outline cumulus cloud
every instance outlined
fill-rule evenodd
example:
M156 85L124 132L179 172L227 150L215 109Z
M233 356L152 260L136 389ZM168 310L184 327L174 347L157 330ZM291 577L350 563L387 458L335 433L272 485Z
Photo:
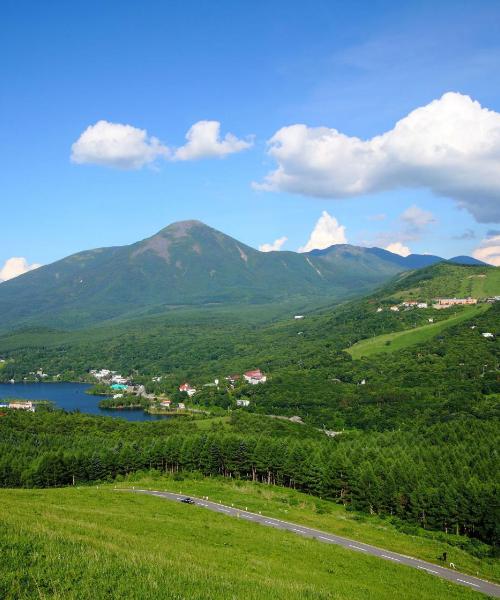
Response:
M432 212L423 210L416 205L412 205L401 214L400 219L405 223L408 230L417 233L419 233L430 224L436 221Z
M92 164L130 170L139 169L154 162L158 159L173 160L193 160L214 157L222 157L249 148L252 144L251 140L242 140L228 132L222 140L220 136L220 121L200 121L194 124L188 131L186 135L187 143L179 148L173 149L161 143L158 138L149 135L147 131L128 125L101 120L87 128L72 146L71 157L72 162L79 164Z
M394 242L385 247L385 249L393 253L398 254L404 257L405 257L411 254L411 251L409 247L400 242Z
M277 239L272 243L265 243L259 246L259 250L263 252L278 251L279 251L284 244L288 239L286 236L284 236Z
M332 216L327 212L323 211L314 228L307 243L298 249L298 252L308 252L315 249L324 249L334 245L347 243L347 239L345 233L345 226L339 224L336 218Z
M189 130L186 135L187 143L175 151L174 156L174 160L193 160L214 157L223 157L229 154L236 153L246 149L252 146L251 140L245 140L239 139L231 133L227 133L223 139L220 138L220 132L221 124L217 121L211 121L203 120L194 124Z
M7 259L3 265L0 269L0 283L14 278L25 273L33 270L38 268L43 265L36 263L29 265L25 257L12 257Z
M459 93L450 92L428 104L418 108L396 123L393 129L381 135L365 140L343 134L335 129L324 127L313 128L300 124L283 127L269 140L269 155L277 161L277 168L268 174L262 183L253 185L259 189L288 192L327 198L344 198L401 188L428 188L437 195L452 198L462 207L467 209L480 222L497 222L500 217L500 114L482 107L477 101Z
M153 163L158 157L169 157L170 150L155 137L149 136L146 130L127 125L100 120L94 125L89 126L72 146L71 161L78 164L93 164L124 169L139 169L146 165Z
M473 251L473 257L479 260L481 260L495 266L500 267L500 234L482 239L481 245Z

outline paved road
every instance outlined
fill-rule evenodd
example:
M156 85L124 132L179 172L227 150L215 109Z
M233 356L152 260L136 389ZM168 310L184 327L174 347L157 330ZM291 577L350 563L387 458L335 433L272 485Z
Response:
M213 511L278 529L290 531L301 536L317 539L322 542L339 545L350 550L368 554L390 561L419 569L431 575L440 577L493 597L500 597L500 586L487 581L427 562L370 545L282 520L243 510L202 499L192 497L194 504ZM156 496L165 499L176 501L181 501L185 496L169 492L140 489L122 489L118 491L126 491Z

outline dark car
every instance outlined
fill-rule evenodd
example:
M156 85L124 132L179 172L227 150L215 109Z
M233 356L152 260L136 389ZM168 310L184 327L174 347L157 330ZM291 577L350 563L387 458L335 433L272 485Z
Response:
M182 499L181 502L188 504L193 504L195 503L193 499L189 497L186 497Z

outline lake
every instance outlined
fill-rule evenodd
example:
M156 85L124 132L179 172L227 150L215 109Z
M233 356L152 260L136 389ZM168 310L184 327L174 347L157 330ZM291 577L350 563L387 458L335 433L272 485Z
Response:
M84 393L90 386L89 384L69 383L17 383L15 384L0 384L0 400L6 399L45 400L51 401L59 408L69 411L79 411L83 413L120 418L132 421L144 421L159 420L172 417L165 415L149 415L140 409L120 410L100 409L98 403L104 397L91 395Z

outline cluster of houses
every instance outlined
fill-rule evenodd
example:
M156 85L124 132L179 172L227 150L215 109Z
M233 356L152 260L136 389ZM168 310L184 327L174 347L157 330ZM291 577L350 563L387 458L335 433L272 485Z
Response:
M393 312L398 312L403 309L403 310L418 309L424 309L428 308L428 302L410 301L406 301L396 305L389 306L389 310ZM383 312L384 308L379 306L377 309L377 313Z
M110 384L126 386L129 382L129 380L118 373L107 369L103 369L97 370L94 369L89 372L94 378L103 383L110 383Z
M449 308L453 306L464 305L474 305L478 303L478 301L476 298L468 297L466 298L438 298L434 300L433 308L438 309L444 309Z
M20 401L13 401L6 403L4 402L0 403L0 408L6 408L16 410L23 410L31 412L35 412L35 404L30 401Z
M242 378L247 383L253 385L264 383L267 381L267 376L259 369L244 372L243 375L237 374L228 375L225 378L232 389ZM179 391L185 393L191 398L196 392L198 390L187 382L185 382L178 387ZM217 387L219 384L219 380L215 379L213 383L206 384L202 387ZM153 380L157 380L160 378L156 378Z
M470 305L474 305L478 303L478 298L467 297L465 298L437 298L433 300L432 308L437 309L445 309L453 306ZM429 308L429 303L422 301L404 301L399 304L393 305L389 307L389 310L395 312L399 312L400 310L425 309ZM485 298L485 301L490 303L498 301L500 297ZM384 307L378 307L376 312L380 313L384 311Z

